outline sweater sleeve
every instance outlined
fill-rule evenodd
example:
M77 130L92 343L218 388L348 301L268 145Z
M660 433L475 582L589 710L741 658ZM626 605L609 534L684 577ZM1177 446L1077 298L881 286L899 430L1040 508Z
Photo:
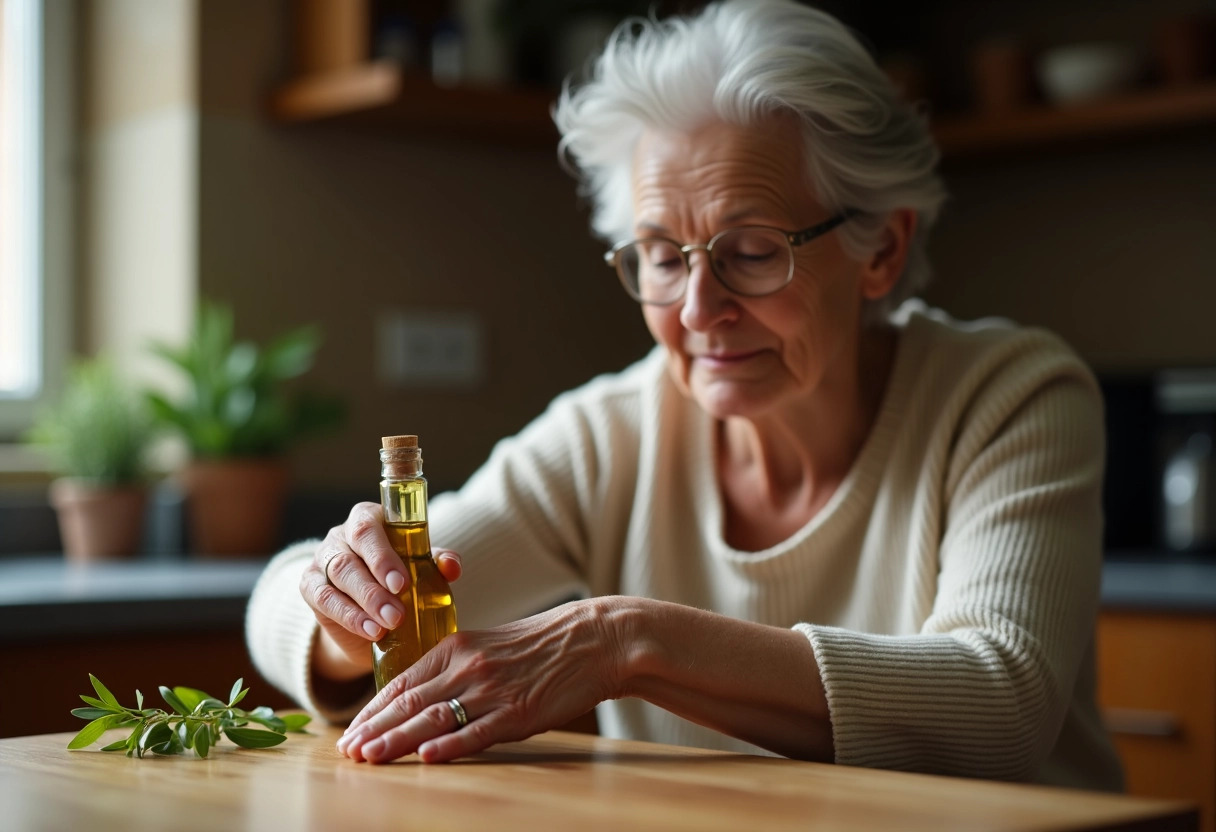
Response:
M540 417L515 436L498 442L489 459L459 491L441 495L434 500L430 520L433 543L462 553L466 573L454 590L462 630L500 625L587 592L596 552L611 550L626 526L635 473L628 454L618 449L636 447L635 420L626 414L636 397L615 395L610 382L593 382L586 388L558 397Z
M1104 448L1100 396L1088 371L1070 353L1057 349L1031 355L987 385L958 424L944 469L938 584L932 612L917 635L875 635L806 624L796 625L811 641L826 690L838 763L1013 780L1031 779L1051 751L1065 717L1080 664L1091 643L1100 581L1101 487Z
M371 683L366 696L351 703L334 704L321 701L316 697L312 683L311 656L314 643L319 633L319 626L313 613L301 596L299 586L303 571L311 561L319 541L309 540L292 545L272 559L256 583L247 609L246 624L246 640L254 665L264 678L315 716L333 723L345 722L354 717L371 696Z
M628 405L636 396L619 396L611 380L602 380L560 397L519 435L499 442L489 459L459 491L438 495L430 503L428 517L433 545L458 551L463 557L463 576L453 589L459 626L463 631L501 624L536 612L586 590L586 573L591 544L601 527L627 507L627 499L607 496L608 482L629 481L634 467L605 453L612 442L635 432ZM319 541L307 541L288 548L271 561L253 591L247 614L247 642L256 667L266 679L314 713L333 722L350 719L366 700L339 709L316 699L311 683L311 652L320 627L298 591L301 575L313 556Z

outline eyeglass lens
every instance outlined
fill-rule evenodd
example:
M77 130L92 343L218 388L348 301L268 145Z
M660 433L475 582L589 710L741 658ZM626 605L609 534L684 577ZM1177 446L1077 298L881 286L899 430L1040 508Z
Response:
M731 290L743 295L762 295L777 291L788 283L792 272L792 251L783 233L773 229L748 228L729 231L714 239L710 252L711 266L719 279ZM678 300L683 294L689 273L683 253L675 244L666 240L653 239L638 241L620 250L617 257L618 271L626 287L635 298L649 303L669 303Z

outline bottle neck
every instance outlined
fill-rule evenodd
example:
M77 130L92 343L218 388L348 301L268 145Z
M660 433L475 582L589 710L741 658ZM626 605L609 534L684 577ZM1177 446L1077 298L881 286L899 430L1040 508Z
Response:
M380 485L381 503L386 523L396 525L408 524L414 525L427 523L427 481L422 475L422 459L418 448L381 450L382 476Z
M381 449L380 456L382 465L381 478L388 481L397 481L421 478L423 474L423 461L420 448L415 447L392 449Z

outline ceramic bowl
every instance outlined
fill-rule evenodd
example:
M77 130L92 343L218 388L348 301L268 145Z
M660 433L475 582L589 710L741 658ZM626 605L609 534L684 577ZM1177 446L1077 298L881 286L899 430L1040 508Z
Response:
M1133 86L1142 73L1144 62L1140 50L1130 45L1111 43L1093 43L1059 47L1048 50L1041 55L1037 63L1039 81L1047 100L1057 104L1080 103L1109 96Z

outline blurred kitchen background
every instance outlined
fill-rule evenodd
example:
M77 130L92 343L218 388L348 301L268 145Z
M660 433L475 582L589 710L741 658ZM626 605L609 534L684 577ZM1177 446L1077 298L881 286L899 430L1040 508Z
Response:
M317 324L324 340L303 383L342 398L347 416L340 429L291 447L286 518L278 543L324 533L355 499L375 499L380 435L419 433L433 493L459 486L500 440L536 416L556 393L640 358L652 344L636 307L605 268L574 181L559 165L549 109L560 84L627 14L696 9L698 2L587 0L0 0L3 9L0 154L12 161L0 174L0 328L10 387L0 403L0 562L24 563L62 548L45 490L52 476L44 459L19 442L38 405L56 401L68 357L107 354L129 384L180 389L182 382L146 349L150 340L184 343L203 300L229 307L239 336L261 343L300 325ZM1216 455L1216 120L1216 1L1207 0L1026 0L1019 2L829 0L818 4L858 30L900 88L928 109L940 142L950 199L931 243L936 276L926 300L961 318L997 315L1057 331L1096 369L1108 394L1107 550L1128 569L1104 589L1110 653L1102 661L1167 692L1200 689L1177 708L1147 692L1103 692L1139 758L1135 788L1209 795L1216 791L1216 591L1200 592L1216 560ZM47 651L22 621L42 604L78 604L45 638L71 639L114 598L57 589L58 573L33 572L26 590L13 572L0 584L8 646L30 662ZM146 559L195 563L180 491L169 478L155 492L142 547ZM220 628L239 650L240 590L218 589L198 628ZM163 474L182 466L185 452L171 445L157 458ZM1155 580L1169 584L1150 599L1118 593ZM1189 656L1174 670L1145 665L1163 652ZM226 561L232 584L247 589L252 571ZM1145 564L1167 564L1194 571L1146 574Z

